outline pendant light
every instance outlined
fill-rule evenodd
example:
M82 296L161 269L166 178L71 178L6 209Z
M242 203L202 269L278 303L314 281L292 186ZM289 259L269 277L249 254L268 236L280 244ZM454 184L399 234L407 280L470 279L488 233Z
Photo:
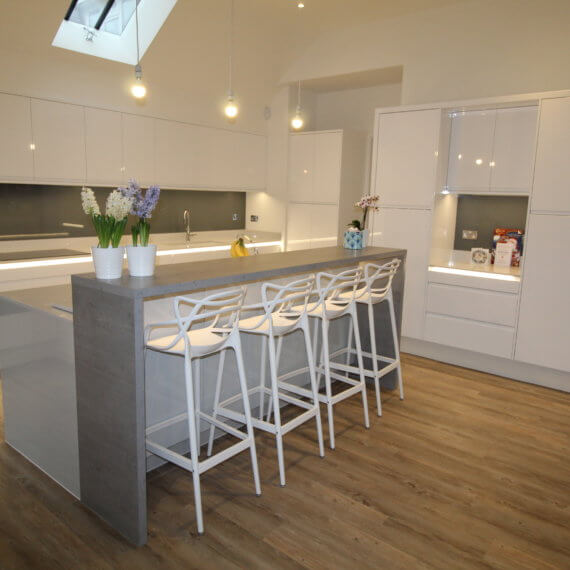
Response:
M138 17L138 3L139 2L135 1L135 18L136 40L137 62L135 69L135 82L132 84L130 89L131 93L135 98L140 99L144 98L146 96L147 90L142 80L142 68L140 64L139 36Z
M301 83L299 79L298 84L298 98L295 116L293 118L291 121L291 125L294 130L299 130L303 127L304 123L302 114L301 101Z
M226 104L224 108L224 112L227 118L231 120L235 119L239 113L239 109L232 89L233 55L234 33L234 0L230 0L231 4L230 25L230 35L229 58L229 68L228 95Z

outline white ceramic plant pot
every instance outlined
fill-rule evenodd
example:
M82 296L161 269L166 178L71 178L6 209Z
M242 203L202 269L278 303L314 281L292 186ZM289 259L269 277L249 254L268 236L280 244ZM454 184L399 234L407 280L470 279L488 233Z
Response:
M157 245L139 246L128 245L127 248L127 255L129 272L132 277L140 277L151 276L154 274L156 253Z
M116 248L110 247L106 248L94 247L91 248L95 270L96 277L99 279L116 279L121 277L124 254L124 247L121 246Z

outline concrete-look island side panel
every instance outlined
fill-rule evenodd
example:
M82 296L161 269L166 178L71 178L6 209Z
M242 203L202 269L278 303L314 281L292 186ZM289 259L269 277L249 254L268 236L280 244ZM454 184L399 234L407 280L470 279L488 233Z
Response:
M214 260L158 267L155 276L147 278L132 278L126 275L116 280L97 280L93 274L72 276L80 480L81 501L134 544L143 545L147 540L146 500L145 406L144 311L143 304L145 299L283 278L326 270L337 271L368 261L378 263L386 262L396 257L405 260L406 250L386 248L367 248L363 250L348 250L337 247L268 254L234 259ZM397 318L400 324L404 281L404 265L393 284ZM367 343L367 326L362 326L363 345ZM260 366L258 361L246 365ZM380 328L384 319L380 316Z

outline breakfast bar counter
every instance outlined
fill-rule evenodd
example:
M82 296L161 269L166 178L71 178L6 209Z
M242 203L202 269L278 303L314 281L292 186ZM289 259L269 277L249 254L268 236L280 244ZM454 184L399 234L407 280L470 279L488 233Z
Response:
M105 281L97 280L94 274L74 275L72 281L81 501L134 544L145 544L147 537L146 494L145 409L145 365L143 336L145 299L264 281L325 270L337 270L369 261L380 262L396 258L405 259L406 250L372 247L361 250L349 250L338 247L331 247L229 259L220 259L159 267L153 277L135 278L124 275L121 279ZM400 323L404 274L403 267L393 285L397 318Z

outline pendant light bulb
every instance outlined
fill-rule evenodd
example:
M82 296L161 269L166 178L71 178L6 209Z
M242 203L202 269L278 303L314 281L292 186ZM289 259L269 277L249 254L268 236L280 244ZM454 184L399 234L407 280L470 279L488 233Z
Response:
M297 5L298 9L299 7L300 9L305 7L305 5L303 1L298 1Z
M135 66L135 81L132 85L130 91L133 96L138 99L145 98L147 90L142 80L142 69L140 65Z
M291 121L291 125L293 129L298 130L302 128L304 124L304 121L302 115L302 110L300 106L297 106L295 115Z
M237 117L239 110L238 105L232 92L228 96L226 105L224 110L225 115L230 119Z

